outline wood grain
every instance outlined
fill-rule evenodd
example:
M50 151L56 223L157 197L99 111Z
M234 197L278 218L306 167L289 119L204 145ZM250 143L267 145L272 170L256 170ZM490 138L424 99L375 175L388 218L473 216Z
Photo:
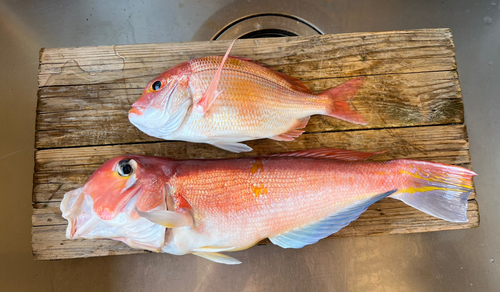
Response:
M47 148L144 142L161 140L142 133L129 122L127 114L132 105L142 94L142 89L132 89L124 88L123 84L69 86L42 88L39 93L36 139L37 149ZM438 125L456 123L463 123L463 106L457 72L446 71L442 72L368 76L364 85L351 104L369 121L367 126L355 125L328 116L313 116L306 127L306 132L319 132L358 129L364 129L402 127L420 125ZM345 82L349 78L329 78L304 82L316 94ZM144 85L150 80L144 80Z
M310 79L394 73L407 73L452 70L456 68L454 47L449 29L423 29L423 30L370 33L354 33L348 34L251 40L238 40L231 51L232 55L250 58L266 66L271 67L288 75L302 79ZM218 41L216 42L203 42L109 46L77 48L47 49L41 53L39 76L39 87L63 85L113 83L120 79L141 78L153 78L167 68L190 59L210 55L224 55L231 41ZM127 80L131 87L138 86L133 80Z
M396 234L472 228L479 226L479 219L478 206L476 200L469 200L467 215L469 222L465 223L451 223L423 213L397 200L386 198L374 204L354 222L328 238L342 237L365 236L388 234ZM32 233L32 246L35 259L40 260L46 260L87 257L92 257L110 255L142 253L147 251L135 250L120 242L111 240L89 240L83 239L69 240L64 237L66 227L65 223L34 227ZM258 244L269 244L267 239Z
M196 144L184 142L161 142L123 145L70 148L53 149L37 151L34 180L34 202L60 201L65 192L77 188L85 183L94 170L111 158L125 153L134 154L163 156L180 159L201 158L234 157L261 155L324 147L340 148L361 151L372 152L389 151L372 158L376 160L386 160L402 158L425 160L458 165L470 163L469 146L464 125L448 125L446 126L435 126L335 132L304 134L294 141L290 142L281 142L267 139L247 142L255 150L249 153L233 154L206 144Z
M372 158L375 162L403 158L432 161L462 166L471 169L471 162L460 85L456 69L454 46L450 29L426 29L420 30L249 40L238 40L232 50L232 55L250 58L266 66L290 76L301 79L312 92L318 93L340 84L356 76L366 76L366 83L351 104L367 119L368 125L360 126L323 116L312 116L305 133L293 142L281 142L265 139L246 142L255 150L249 153L233 154L208 145L173 141L161 141L144 134L128 123L127 115L130 105L139 98L147 82L169 67L196 57L225 54L229 41L45 49L41 50L36 131L36 148L33 196L32 245L35 259L43 260L139 253L145 252L131 249L123 243L110 240L66 240L65 235L66 222L61 216L59 204L65 192L80 187L101 164L115 156L127 153L162 156L181 159L252 156L322 147L331 147L370 152L389 150ZM396 200L385 199L373 205L355 221L331 237L360 236L407 233L470 228L479 226L479 213L475 191L470 195L467 216L470 222L461 224L444 221L423 213Z

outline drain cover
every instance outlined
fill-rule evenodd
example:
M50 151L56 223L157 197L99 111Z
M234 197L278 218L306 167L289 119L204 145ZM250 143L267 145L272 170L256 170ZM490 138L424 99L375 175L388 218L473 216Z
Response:
M300 18L291 15L275 14L257 14L244 17L234 21L227 25L216 34L211 40L229 40L234 39L257 38L284 37L293 36L323 35L323 32L310 23Z

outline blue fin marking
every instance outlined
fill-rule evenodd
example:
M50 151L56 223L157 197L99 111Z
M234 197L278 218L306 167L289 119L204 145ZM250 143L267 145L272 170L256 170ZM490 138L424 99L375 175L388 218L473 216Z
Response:
M398 190L392 190L388 192L376 195L364 201L359 202L329 216L309 225L269 238L272 243L284 248L301 248L307 245L312 244L332 234L337 232L351 222L357 219L372 204L396 192Z

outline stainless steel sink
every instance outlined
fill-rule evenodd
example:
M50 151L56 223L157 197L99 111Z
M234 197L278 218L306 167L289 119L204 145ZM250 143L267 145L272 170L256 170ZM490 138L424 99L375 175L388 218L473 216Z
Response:
M252 38L264 38L281 37L300 36L321 35L324 33L313 24L296 16L276 13L261 13L257 14L252 14L233 21L217 32L211 39L214 40L226 40Z
M500 187L500 43L500 0L475 1L459 0L427 1L351 1L347 0L281 1L234 0L196 1L65 1L57 0L35 1L14 1L0 0L0 186L0 235L0 290L5 291L500 291L500 202L498 194ZM254 37L340 33L363 31L383 31L435 27L451 27L454 36L474 170L480 175L475 179L481 216L481 225L478 229L419 234L329 239L299 250L285 250L272 245L254 247L234 255L245 264L234 267L215 264L193 256L180 257L161 254L152 254L42 262L33 262L30 246L30 224L38 59L38 50L43 47L67 47L143 43L192 41Z

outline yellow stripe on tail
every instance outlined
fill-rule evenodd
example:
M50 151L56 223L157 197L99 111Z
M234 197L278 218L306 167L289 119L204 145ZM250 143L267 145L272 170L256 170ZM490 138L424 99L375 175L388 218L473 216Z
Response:
M461 167L422 161L404 160L405 168L400 172L408 177L407 186L400 189L390 197L400 200L417 209L430 215L452 222L468 222L466 215L468 197L473 190L472 181L472 177L477 174L469 170Z

